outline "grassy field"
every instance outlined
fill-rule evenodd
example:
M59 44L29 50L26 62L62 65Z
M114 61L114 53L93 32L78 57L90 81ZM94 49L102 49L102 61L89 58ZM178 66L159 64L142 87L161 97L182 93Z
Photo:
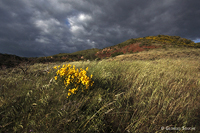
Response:
M36 64L29 66L21 65L18 67L0 70L0 132L67 132L79 132L83 133L98 132L102 133L107 132L119 133L140 132L168 132L167 130L178 132L188 132L185 127L183 131L183 126L189 128L190 132L198 132L200 128L200 49L188 48L165 48L161 49L156 49L149 51L143 51L138 53L122 55L111 58L98 61L82 62L70 62L42 64ZM70 63L78 68L88 68L87 75L93 74L94 85L84 92L79 91L77 94L66 98L67 90L53 79L57 72L51 68L56 66ZM161 130L161 126L166 129ZM47 72L52 69L50 73Z

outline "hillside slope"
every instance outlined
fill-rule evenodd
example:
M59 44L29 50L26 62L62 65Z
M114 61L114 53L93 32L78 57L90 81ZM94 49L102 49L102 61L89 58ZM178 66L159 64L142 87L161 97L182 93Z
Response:
M0 68L8 68L13 67L23 62L29 61L28 60L28 58L24 57L20 57L15 55L7 54L1 54L0 52Z
M74 61L87 60L91 60L108 58L113 57L124 54L133 54L133 56L137 56L139 54L135 54L138 53L154 49L158 49L179 48L183 47L188 48L200 48L200 43L195 43L192 41L188 39L182 38L178 36L159 35L157 36L151 36L126 40L126 41L119 44L101 49L96 48L79 51L72 53L61 53L54 55L45 57L31 58L20 57L13 55L4 54L0 54L0 68L5 67L14 67L20 63L29 62L39 63L58 62L70 61L70 62Z
M195 43L192 41L188 39L182 38L178 36L159 35L157 36L150 36L141 38L131 39L128 40L119 44L109 47L105 48L100 51L99 50L96 54L96 56L100 58L113 57L122 54L127 54L140 52L146 50L158 48L164 48L181 47L189 47L200 48L200 44L199 43Z

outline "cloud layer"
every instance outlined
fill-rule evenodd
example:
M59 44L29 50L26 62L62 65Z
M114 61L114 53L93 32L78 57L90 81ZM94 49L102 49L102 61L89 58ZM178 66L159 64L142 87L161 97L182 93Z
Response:
M60 53L70 53L85 49L98 48L100 49L120 43L128 39L161 34L168 35L175 35L194 40L200 39L200 17L199 19L200 11L200 1L176 0L139 0L141 1L133 0L115 0L111 1L105 0L84 0L80 1L70 0L21 0L16 1L10 0L0 0L0 53L14 54L19 56L30 57L34 57L47 56Z

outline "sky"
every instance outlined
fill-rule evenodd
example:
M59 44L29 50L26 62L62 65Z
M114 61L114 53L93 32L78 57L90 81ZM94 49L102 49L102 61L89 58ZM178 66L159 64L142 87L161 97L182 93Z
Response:
M49 56L61 53L72 53L77 51L95 48L101 49L118 44L132 38L136 38L148 36L161 35L179 36L185 38L190 39L195 42L200 42L200 0L0 0L0 53L4 53L11 54L23 57L38 57Z

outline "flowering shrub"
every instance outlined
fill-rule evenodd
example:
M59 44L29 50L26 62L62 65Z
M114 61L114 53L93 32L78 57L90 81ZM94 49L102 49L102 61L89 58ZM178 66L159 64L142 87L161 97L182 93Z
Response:
M58 82L58 80L60 81L64 84L65 88L71 88L69 89L68 90L68 94L67 98L71 95L76 93L80 87L81 88L83 93L84 89L86 89L90 88L88 87L93 85L94 81L91 80L91 79L93 75L91 73L90 79L86 74L87 69L88 71L88 67L87 66L86 71L83 69L81 67L79 72L78 68L76 71L75 68L74 64L72 69L70 64L66 64L61 67L59 66L55 66L54 69L58 69L56 73L58 75L54 77Z

